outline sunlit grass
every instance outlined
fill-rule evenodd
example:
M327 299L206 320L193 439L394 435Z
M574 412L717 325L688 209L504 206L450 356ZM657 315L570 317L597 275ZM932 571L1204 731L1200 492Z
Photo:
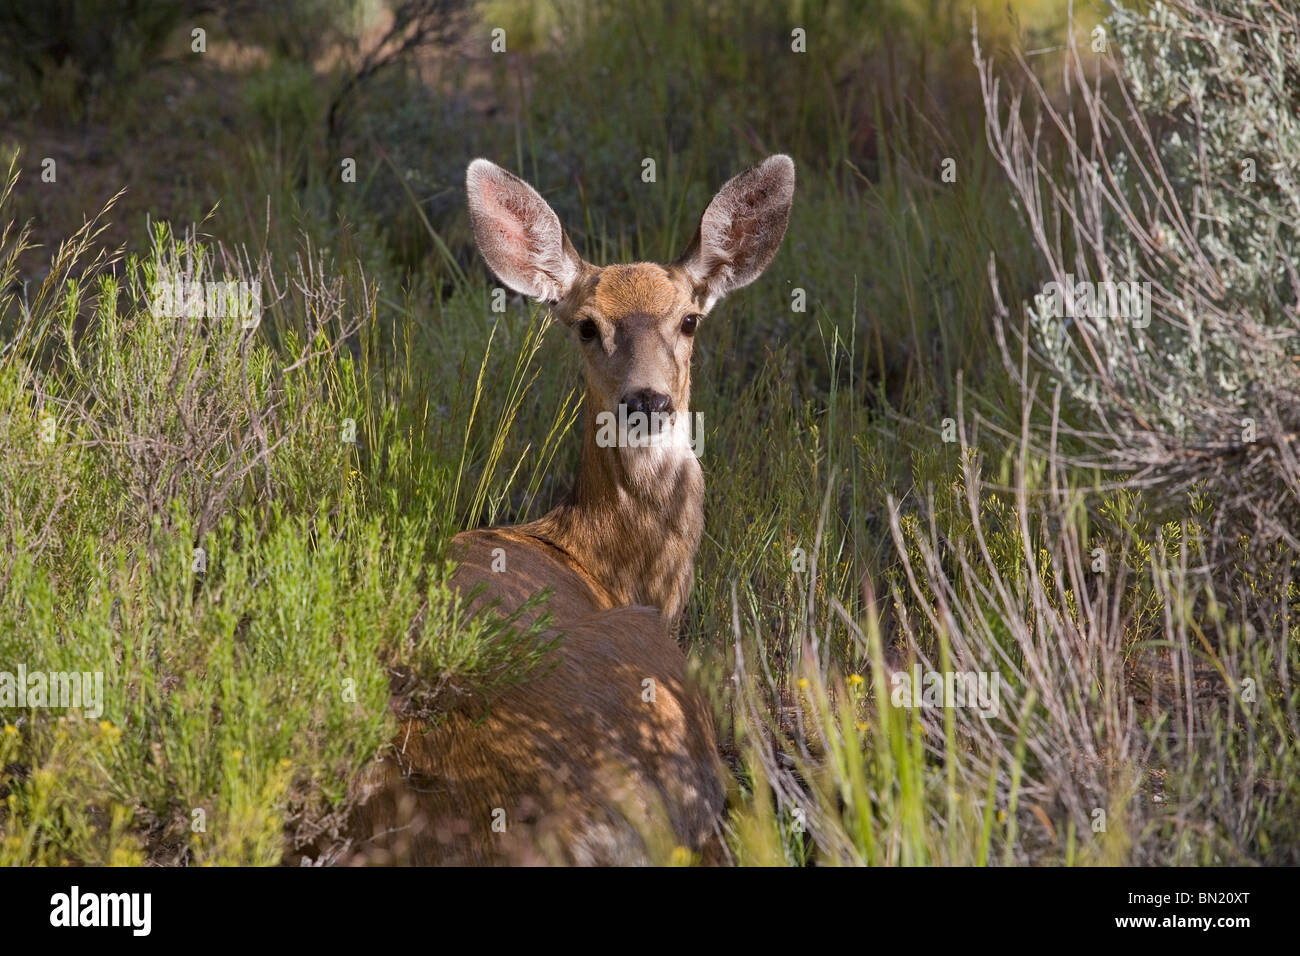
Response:
M791 4L756 19L743 4L711 4L672 19L656 4L634 4L635 32L618 4L485 5L480 25L502 24L527 66L504 59L484 81L501 101L527 105L496 122L437 111L410 76L391 76L353 144L368 174L350 191L336 183L337 160L308 136L320 99L299 70L253 76L245 93L252 132L214 175L224 200L205 225L226 247L162 227L125 262L100 253L92 226L57 253L48 281L21 290L19 229L0 242L0 666L104 671L108 698L101 721L0 706L0 861L12 864L275 863L318 851L336 835L351 778L391 736L390 670L410 668L434 717L455 691L488 693L526 678L542 655L531 630L468 617L446 584L445 543L462 528L534 518L561 498L577 465L580 364L543 309L512 297L498 313L457 209L464 162L481 151L539 183L591 260L667 259L681 250L719 179L771 149L795 154L800 183L786 244L762 280L718 307L700 332L692 401L705 420L706 527L682 638L713 705L721 744L735 774L724 839L735 863L761 865L1069 864L1295 862L1297 691L1282 679L1297 658L1293 623L1264 638L1241 629L1195 574L1196 539L1210 504L1096 490L1094 474L1064 474L1020 445L1021 403L990 345L989 251L1008 289L1032 287L1032 260L957 71L969 66L969 7L906 3L867 29L834 30L852 11L835 4ZM215 273L245 270L274 291L259 329L167 322L149 313L150 281L193 260ZM1007 683L998 717L892 707L889 675L923 657L938 670L995 670ZM1016 3L1022 31L1052 31L1062 3ZM800 18L816 24L809 61L780 59ZM984 429L952 443L940 438L945 418L971 428L977 411ZM896 86L882 84L889 36L898 41ZM1241 579L1243 588L1293 589L1281 561L1277 580ZM980 23L1003 32L1002 4L980 3ZM1109 575L1088 572L1096 546L1110 554ZM938 160L957 159L957 182L938 181ZM658 183L640 181L643 157L658 158ZM757 25L772 39L737 42Z

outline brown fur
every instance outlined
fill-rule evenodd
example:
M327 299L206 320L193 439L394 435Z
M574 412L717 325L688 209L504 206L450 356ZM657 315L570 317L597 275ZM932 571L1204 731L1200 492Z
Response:
M624 864L656 861L672 848L655 839L666 832L674 844L709 853L724 797L709 709L687 681L686 660L672 635L691 589L693 561L703 527L703 472L690 450L604 447L597 441L596 412L614 410L629 391L646 388L669 397L676 414L689 414L692 336L681 329L684 316L705 313L718 296L758 274L779 245L793 187L793 165L778 156L729 183L713 204L743 223L747 209L734 185L782 207L748 212L768 223L763 231L748 227L745 249L705 248L712 262L747 262L743 282L725 267L702 266L696 257L670 266L642 263L597 268L579 259L546 203L523 182L481 160L470 166L470 205L481 250L502 279L518 290L554 301L556 316L571 326L594 321L600 335L582 344L586 361L586 414L580 472L570 500L528 525L465 532L454 539L455 587L487 586L478 599L512 609L545 586L554 589L548 607L562 641L548 669L493 701L486 715L457 712L433 726L408 720L386 755L358 780L355 826L359 862ZM494 550L504 552L505 573L493 573ZM504 810L504 833L492 826Z

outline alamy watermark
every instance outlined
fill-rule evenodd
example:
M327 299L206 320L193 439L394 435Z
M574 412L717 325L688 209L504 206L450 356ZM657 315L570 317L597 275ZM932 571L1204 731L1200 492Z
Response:
M124 892L120 893L100 892L81 892L79 885L72 885L67 893L54 893L50 899L51 910L49 920L51 926L59 928L96 927L119 927L131 929L134 937L150 936L152 895L148 892Z
M162 279L153 287L152 311L157 317L178 318L238 319L243 329L254 329L260 324L262 311L261 280L194 280L175 273L170 278Z
M896 707L972 708L985 718L998 715L1000 711L1000 675L996 672L951 672L923 671L918 663L909 671L896 671L890 675L891 691L891 703Z
M1073 274L1066 274L1064 283L1050 281L1044 285L1043 292L1034 297L1040 314L1050 318L1104 318L1129 320L1134 328L1146 328L1151 322L1151 291L1149 282L1075 281Z
M596 442L598 447L645 448L660 446L689 447L698 459L702 454L704 441L703 424L703 413L629 412L626 405L619 405L618 412L602 411L596 415Z
M0 709L51 708L55 709L80 708L87 719L97 719L102 716L104 707L103 672L81 672L29 671L20 663L16 672L0 671Z

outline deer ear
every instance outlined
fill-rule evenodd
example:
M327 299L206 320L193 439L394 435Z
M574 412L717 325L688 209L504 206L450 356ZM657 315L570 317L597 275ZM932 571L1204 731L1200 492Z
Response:
M787 228L795 183L795 166L789 155L777 154L739 174L721 188L705 210L694 238L688 248L676 262L694 282L699 296L711 307L721 297L750 283L760 275L776 254Z
M557 215L539 194L524 181L485 159L475 159L467 169L468 207L477 246L490 268L503 283L517 292L551 303L561 301L572 288L582 271L582 260L565 234Z

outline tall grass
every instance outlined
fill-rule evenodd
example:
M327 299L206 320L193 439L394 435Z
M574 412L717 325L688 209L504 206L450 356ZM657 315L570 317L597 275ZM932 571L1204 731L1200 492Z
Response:
M717 308L699 335L692 401L705 418L706 528L681 638L712 701L723 752L735 776L725 840L733 862L762 865L1025 864L1295 862L1297 841L1296 636L1285 606L1267 631L1234 615L1202 565L1213 499L1116 487L1042 438L1068 430L1055 385L1002 362L989 252L1005 296L1029 295L1040 278L1031 238L983 141L964 9L942 4L942 37L911 4L890 4L867 30L848 4L616 6L597 0L528 8L490 3L447 60L392 70L358 92L338 144L364 174L344 185L322 131L324 98L290 62L277 60L242 79L240 136L212 129L221 164L196 168L184 209L217 207L193 229L167 225L107 243L116 207L55 249L32 283L30 234L10 226L0 246L0 667L104 672L103 718L0 707L0 856L6 863L323 862L337 855L352 776L392 737L395 711L432 718L527 678L547 650L518 619L469 618L447 585L446 541L464 527L535 518L562 497L577 466L580 362L542 310L512 298L494 312L493 281L475 258L459 200L465 160L483 152L539 184L584 254L596 262L675 256L720 179L769 149L794 153L800 181L786 245L762 280ZM149 308L161 277L259 279L266 308L260 325L168 319ZM913 667L998 675L997 713L893 706L893 680ZM1233 585L1290 595L1289 563L1229 570ZM44 198L28 177L10 190L2 222L21 221ZM506 27L511 54L493 59L479 41L495 24ZM807 25L812 54L789 53L790 29ZM643 158L657 159L657 182L641 181ZM956 160L956 182L940 179L942 159Z
M375 322L375 289L360 278L351 285L319 254L304 248L291 276L160 227L148 256L123 260L96 257L93 225L60 252L50 278L30 297L15 289L4 301L5 350L0 358L4 527L0 534L0 657L7 671L102 673L102 720L40 706L3 705L3 860L10 863L214 862L271 864L301 852L318 859L339 842L350 780L394 733L389 690L400 686L407 708L434 713L470 695L486 698L527 676L549 650L518 617L470 616L449 587L442 549L450 529L500 508L511 485L536 489L537 474L502 452L526 384L535 377L538 322L522 317L500 337L519 344L511 389L498 388L490 335L484 341L473 404L435 407L461 440L435 444L391 348L379 362L372 340L357 341L356 328ZM179 274L186 282L233 276L248 283L265 277L263 326L247 327L239 316L177 315L159 308L159 289ZM26 240L11 229L0 268L8 287ZM395 415L386 385L408 398ZM562 401L557 421L573 417Z

